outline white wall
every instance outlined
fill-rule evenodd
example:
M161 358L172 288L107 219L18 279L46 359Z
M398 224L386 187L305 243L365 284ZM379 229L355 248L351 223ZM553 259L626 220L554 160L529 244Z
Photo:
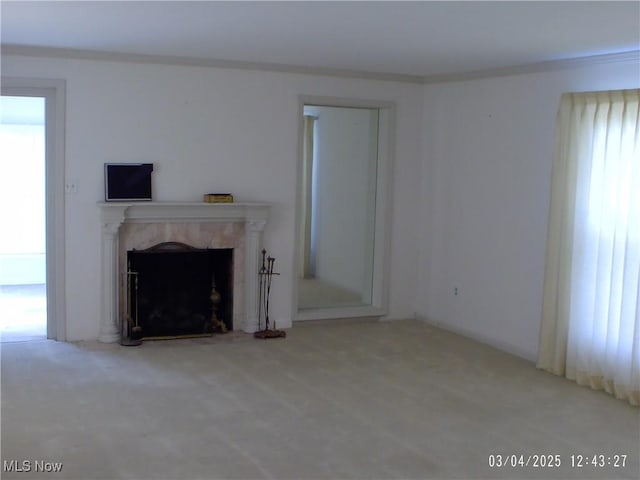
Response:
M281 73L212 68L10 56L2 56L2 75L17 77L58 78L67 80L66 177L78 181L78 193L66 195L66 303L68 340L96 339L99 331L100 276L100 224L96 202L103 200L103 162L154 162L154 197L162 201L199 200L205 191L231 191L239 201L273 202L273 212L265 234L265 246L276 259L276 269L283 274L273 282L271 312L281 328L291 324L293 299L296 183L298 142L298 95L364 98L396 102L397 110L392 217L390 319L418 315L532 359L536 357L541 305L553 131L557 106L561 92L638 87L640 74L637 63L613 63L546 72L425 86L388 82Z
M640 68L637 63L619 62L552 71L425 86L423 145L424 156L420 202L423 206L418 223L421 227L420 266L416 305L418 316L530 359L536 359L541 312L554 125L560 96L564 92L640 87Z
M271 312L279 327L290 326L293 310L295 217L298 141L298 95L362 98L397 102L394 204L391 270L390 318L401 318L413 315L413 291L404 286L414 284L417 272L413 259L417 250L417 238L412 231L415 203L408 192L417 191L419 183L415 172L420 166L420 138L423 89L420 85L295 74L198 67L14 56L2 56L3 76L65 79L67 83L65 175L69 179L77 181L78 193L66 195L66 288L67 336L69 340L96 339L99 331L101 226L96 202L103 200L103 162L154 162L154 199L160 201L199 201L203 193L214 191L232 191L237 201L271 202L274 206L265 234L265 247L276 260L276 270L282 273L273 283Z

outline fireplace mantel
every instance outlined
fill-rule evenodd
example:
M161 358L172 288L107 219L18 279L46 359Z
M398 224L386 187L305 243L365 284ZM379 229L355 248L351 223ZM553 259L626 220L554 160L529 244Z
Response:
M98 204L101 213L102 231L102 313L100 328L99 341L109 343L117 342L120 338L118 313L119 309L119 231L122 224L131 223L243 223L245 227L244 278L244 317L241 327L245 332L255 332L258 328L258 272L262 246L262 233L267 222L270 205L262 203L215 203L193 202L102 202Z

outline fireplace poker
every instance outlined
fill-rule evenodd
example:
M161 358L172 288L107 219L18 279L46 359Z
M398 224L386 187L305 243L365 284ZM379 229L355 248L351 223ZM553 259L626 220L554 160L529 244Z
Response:
M268 273L266 277L267 287L266 301L265 312L265 317L266 329L269 330L269 307L270 293L272 277L274 275L273 268L275 258L271 257L267 257L268 267ZM274 329L275 327L275 321L274 323Z
M125 327L122 332L123 336L130 336L131 320L131 298L130 277L130 273L128 270L126 274L126 279L127 307L126 315L125 319L126 323Z
M142 337L142 329L140 325L139 326L138 307L138 272L132 272L135 276L134 275L135 295L136 302L135 309L135 316L134 327L132 328L132 332L131 336L133 340L140 340Z
M262 264L260 269L258 273L259 277L259 288L258 311L258 331L261 327L262 309L264 301L265 293L264 285L265 281L266 269L265 260L266 250L262 248Z
M141 344L142 330L138 323L138 308L137 304L138 300L138 272L131 271L129 267L126 273L127 304L126 321L127 328L121 333L121 339L120 344L124 346L137 346ZM131 307L132 301L132 296L131 279L132 275L135 279L135 297L136 303L135 314L134 316ZM131 325L133 319L134 324L133 326Z

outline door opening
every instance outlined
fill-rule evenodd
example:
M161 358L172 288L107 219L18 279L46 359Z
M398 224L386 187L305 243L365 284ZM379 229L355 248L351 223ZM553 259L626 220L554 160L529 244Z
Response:
M2 341L41 339L47 336L46 239L46 129L45 97L3 95L0 99L0 217L4 226L0 242L0 332Z

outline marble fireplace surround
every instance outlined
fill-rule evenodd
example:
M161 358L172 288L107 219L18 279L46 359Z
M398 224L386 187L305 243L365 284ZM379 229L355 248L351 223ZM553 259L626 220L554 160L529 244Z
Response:
M258 330L258 270L261 262L262 234L267 221L270 205L258 203L200 203L178 202L122 202L104 203L99 204L101 213L102 231L102 315L98 340L107 343L120 341L120 317L122 310L120 273L125 271L127 250L144 249L163 242L180 242L198 248L234 248L234 284L233 317L234 327L250 333Z

